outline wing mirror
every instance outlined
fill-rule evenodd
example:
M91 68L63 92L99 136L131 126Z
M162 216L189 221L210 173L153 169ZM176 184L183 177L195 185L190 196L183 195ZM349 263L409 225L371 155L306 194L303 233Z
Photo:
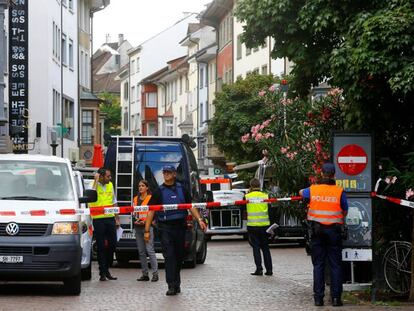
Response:
M79 198L79 202L82 203L87 203L96 202L97 200L97 194L96 190L95 190L88 189L84 191L84 196Z

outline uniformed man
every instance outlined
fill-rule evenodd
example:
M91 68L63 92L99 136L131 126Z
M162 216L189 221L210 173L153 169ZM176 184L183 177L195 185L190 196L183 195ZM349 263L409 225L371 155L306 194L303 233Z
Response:
M266 231L270 224L268 212L268 203L259 202L261 203L249 203L246 205L247 211L247 227L249 238L249 242L253 249L253 253L256 270L250 275L262 276L263 272L261 253L263 253L263 259L266 270L265 275L271 276L273 274L271 253L269 248L268 235ZM245 197L248 200L259 200L268 199L268 195L260 190L260 181L255 178L250 181L250 190Z
M116 280L117 278L111 275L108 268L112 265L114 252L115 251L117 239L116 234L116 229L118 221L115 216L115 214L107 214L102 213L92 215L95 240L97 245L97 254L99 267L100 281L112 280ZM104 168L100 168L95 176L95 181L93 187L97 192L97 201L88 205L91 207L108 207L115 206L117 202L115 197L113 185L111 181L111 173L109 169ZM105 244L107 240L107 247Z
M186 225L186 218L188 214L187 210L178 210L173 210L156 212L156 220L161 237L161 243L165 260L165 267L166 281L168 285L168 289L166 293L167 296L175 295L181 292L181 286L180 271L184 257ZM164 182L152 196L149 205L172 204L191 203L191 194L186 190L182 184L176 182L176 168L172 165L165 165L162 170L163 174ZM148 242L150 238L150 229L155 212L150 210L146 219L144 235L144 239ZM189 210L195 219L197 220L200 227L204 232L207 227L204 221L195 207Z
M300 194L305 200L309 202L309 208L307 214L307 219L311 224L312 231L311 238L311 254L312 258L314 283L313 287L314 291L314 301L316 306L324 306L324 299L325 281L324 277L326 258L328 259L331 272L331 297L333 306L342 306L341 296L342 292L342 228L348 209L346 194L341 187L336 186L334 178L335 168L333 163L325 163L322 167L322 179L319 184L313 185L308 188L300 190Z

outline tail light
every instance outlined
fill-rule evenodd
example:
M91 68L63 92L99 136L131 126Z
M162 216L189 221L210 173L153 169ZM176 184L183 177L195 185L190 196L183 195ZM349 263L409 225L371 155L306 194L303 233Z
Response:
M194 225L193 224L193 216L191 215L187 215L186 219L187 227L188 229L192 229Z
M242 218L243 220L247 220L247 210L243 210L242 214Z

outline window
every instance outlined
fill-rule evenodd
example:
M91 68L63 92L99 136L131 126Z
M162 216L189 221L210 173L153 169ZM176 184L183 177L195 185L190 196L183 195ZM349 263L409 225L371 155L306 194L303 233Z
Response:
M69 66L72 70L74 67L74 55L73 44L73 40L71 39L69 39Z
M204 106L202 102L200 104L200 124L203 124L204 118Z
M262 75L267 75L268 73L268 66L267 65L263 65L261 71L262 69Z
M242 57L242 42L241 40L242 34L241 34L237 36L237 59L241 59Z
M257 48L256 46L253 50L253 52L258 52L259 50L258 46Z
M157 93L153 92L151 93L147 93L146 96L146 107L152 108L156 108L157 106Z
M268 38L266 38L263 45L262 46L263 49L267 47L267 44Z
M173 130L174 130L173 124L173 120L171 119L166 119L165 122L165 128L164 130L165 136L170 136L168 137L174 136Z
M82 144L93 144L93 110L82 110Z
M136 67L135 60L132 60L131 63L131 74L132 76L135 72Z
M201 68L200 71L200 88L201 90L204 86L204 68Z
M123 94L124 92L123 96L125 100L128 100L128 96L129 86L128 82L125 82L123 86Z
M85 53L84 56L84 67L85 65L84 72L85 76L84 80L86 88L87 87L89 87L90 72L89 67L89 57L87 53Z
M84 70L85 72L84 65L84 53L85 52L81 51L80 56L80 84L83 85L84 85L85 80L84 78L85 74Z
M67 4L67 0L61 0L64 7L65 6L66 8Z
M179 118L181 124L183 121L183 110L181 106L180 108L180 112L178 113L180 113Z
M53 22L53 55L55 58L56 54L56 29L57 31L56 27L55 22Z
M64 115L63 126L64 130L63 134L65 138L72 140L74 139L74 130L75 132L74 125L74 102L66 98L63 98L63 103Z
M59 28L58 27L57 34L56 42L57 48L57 56L58 60L60 60L61 54L61 47L60 43L61 37L61 32Z
M69 0L69 9L72 10L73 10L73 0Z
M147 135L150 136L156 136L156 127L155 123L148 123L147 126Z
M60 93L54 89L53 90L53 125L58 125L56 124L61 123L61 100Z
M253 71L253 74L259 74L259 68L255 68Z
M208 81L209 77L208 79L209 74L208 70L208 66L206 66L205 69L205 80L204 78L205 82L205 86L208 87Z
M246 56L250 55L252 52L251 48L246 47Z
M136 101L139 102L140 102L140 86L141 85L137 84L136 89Z
M137 58L136 61L136 72L139 73L140 71L140 58Z
M115 63L116 65L120 65L120 55L115 55Z
M125 131L128 131L128 113L126 110L123 115L123 126Z
M136 96L135 91L135 86L132 86L131 89L131 103L134 103L135 101L135 94Z
M182 95L182 93L183 89L182 91L183 85L183 78L184 77L180 76L179 85L179 94Z

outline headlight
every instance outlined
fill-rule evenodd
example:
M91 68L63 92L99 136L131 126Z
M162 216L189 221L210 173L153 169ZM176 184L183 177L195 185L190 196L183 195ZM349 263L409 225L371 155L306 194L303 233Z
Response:
M77 222L62 222L58 223L55 223L53 226L52 234L56 235L59 234L78 234L79 232L79 223Z

